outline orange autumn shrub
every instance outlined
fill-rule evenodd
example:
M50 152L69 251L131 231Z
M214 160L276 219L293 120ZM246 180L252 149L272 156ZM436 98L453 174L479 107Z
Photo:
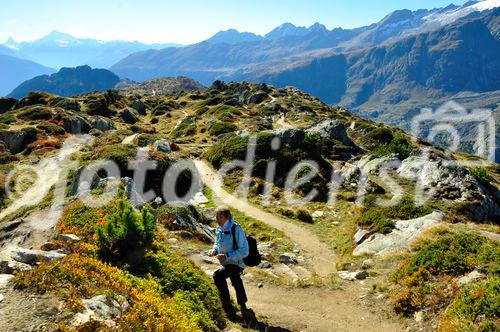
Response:
M199 317L191 312L189 303L179 300L164 296L160 285L154 280L135 277L117 268L96 259L75 254L54 262L42 264L35 269L18 273L15 278L15 283L18 288L31 290L41 294L48 293L54 293L61 294L68 308L77 311L80 305L79 299L90 298L97 295L104 294L111 296L122 295L130 302L130 308L116 321L118 331L202 331L199 324Z

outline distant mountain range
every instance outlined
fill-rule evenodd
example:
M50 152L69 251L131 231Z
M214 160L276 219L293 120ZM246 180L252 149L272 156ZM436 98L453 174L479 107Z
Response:
M57 31L53 31L42 38L37 40L24 42L16 42L11 36L4 44L0 44L5 49L10 50L12 56L28 59L46 66L58 69L64 67L73 67L81 65L87 65L98 68L107 68L126 56L135 52L148 49L157 49L174 46L181 46L178 44L146 44L135 41L134 42L124 41L103 41L92 39L77 38L71 35Z

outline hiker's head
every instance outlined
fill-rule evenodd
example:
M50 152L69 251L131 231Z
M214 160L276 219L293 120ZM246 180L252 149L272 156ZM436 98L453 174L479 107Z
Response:
M221 226L225 224L225 222L231 219L232 217L230 210L225 206L219 206L215 211L215 215L217 223Z

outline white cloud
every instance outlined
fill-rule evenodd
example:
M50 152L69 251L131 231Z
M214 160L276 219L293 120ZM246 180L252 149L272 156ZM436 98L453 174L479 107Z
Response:
M10 25L15 25L17 22L17 20L15 19L10 19L5 22Z

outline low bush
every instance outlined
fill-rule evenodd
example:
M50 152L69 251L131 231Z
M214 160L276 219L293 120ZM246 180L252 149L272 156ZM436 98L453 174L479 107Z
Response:
M298 220L308 223L313 223L313 219L311 215L307 210L303 209L298 209L300 210L297 210L296 216Z
M491 176L488 173L485 168L479 167L473 167L468 169L470 174L479 182L484 184L488 184L489 183L493 180Z
M97 240L100 251L100 255L103 259L113 261L138 261L142 260L144 251L151 247L154 239L155 227L155 220L152 214L145 207L138 213L130 203L125 199L120 199L117 203L117 208L116 212L106 216L106 222L97 228Z
M52 114L51 109L50 107L42 106L31 106L33 107L29 107L19 110L17 114L17 118L28 121L31 120L46 120L52 118Z
M383 127L379 127L374 129L368 133L368 137L384 144L388 144L389 143L393 140L394 136L391 129Z
M234 124L230 122L216 122L210 127L209 132L210 135L215 136L222 134L233 132L237 130L237 126Z
M438 331L489 331L493 332L498 331L500 316L500 277L494 276L487 280L469 284L462 288L457 296L446 310L440 319Z
M18 288L30 290L41 294L50 293L62 295L67 308L75 312L81 309L80 299L87 299L97 295L105 294L111 297L123 296L130 303L130 308L117 319L117 330L131 331L203 331L207 324L201 321L204 317L193 311L191 303L179 297L173 298L165 296L162 291L162 287L155 280L135 277L119 268L113 267L94 258L73 254L58 261L50 263L44 263L34 269L18 273L15 278L15 283ZM105 329L105 325L98 328Z

